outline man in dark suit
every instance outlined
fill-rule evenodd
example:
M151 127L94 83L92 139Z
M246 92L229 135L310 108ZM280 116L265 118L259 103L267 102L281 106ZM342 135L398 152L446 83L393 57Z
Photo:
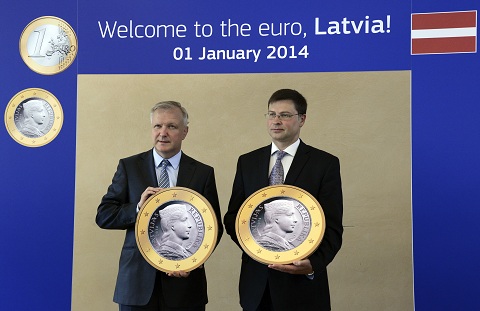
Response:
M151 111L153 149L121 160L107 192L103 197L97 211L96 222L99 227L106 229L122 229L127 231L120 258L119 269L114 296L114 301L119 304L119 311L135 311L139 310L160 311L197 311L204 310L207 302L207 284L205 270L202 266L190 272L176 272L168 274L158 271L143 258L137 246L135 236L135 224L138 210L150 196L161 190L158 186L163 177L161 163L166 163L163 173L167 172L164 187L179 186L189 188L201 194L209 201L215 212L219 226L217 244L223 232L218 198L213 168L195 160L181 151L181 145L188 132L188 113L178 102L169 101L156 104Z
M259 189L275 184L272 171L278 171L276 163L278 155L281 166L280 176L284 184L293 185L306 190L318 200L323 209L326 220L326 228L323 240L314 253L307 258L287 265L273 264L268 266L256 261L243 252L239 287L240 303L244 310L253 311L330 310L330 296L326 269L341 247L343 230L342 222L343 206L339 159L333 155L305 144L299 137L301 128L305 123L307 103L304 97L295 90L282 89L275 92L268 101L267 126L273 144L253 151L239 157L228 210L224 217L224 224L227 232L235 243L240 245L236 236L235 223L239 208L248 197Z

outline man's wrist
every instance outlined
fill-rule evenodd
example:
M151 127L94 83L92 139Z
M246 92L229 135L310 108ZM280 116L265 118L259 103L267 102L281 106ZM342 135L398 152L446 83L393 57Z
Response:
M306 274L306 276L309 280L313 280L314 278L314 271L310 272L312 273Z

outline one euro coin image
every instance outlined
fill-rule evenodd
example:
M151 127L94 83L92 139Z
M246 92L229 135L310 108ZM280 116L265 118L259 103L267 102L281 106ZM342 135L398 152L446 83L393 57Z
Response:
M11 98L6 108L4 117L6 129L12 138L18 143L27 147L41 147L53 141L57 136L62 128L64 116L62 107L58 99L51 93L46 90L38 88L29 88L19 92Z
M236 220L236 234L241 247L250 257L264 264L288 264L306 258L314 252L321 242L325 231L325 217L322 208L317 200L305 190L294 186L286 185L275 185L260 189L247 198L240 208Z
M67 22L60 18L52 16L43 16L32 21L26 26L21 35L19 45L20 55L27 66L34 72L45 75L53 75L64 71L72 64L76 57L78 49L78 40L73 28Z
M182 187L172 187L163 189L148 199L140 209L137 218L135 230L137 245L145 260L158 270L168 273L179 271L191 271L205 263L215 248L218 234L218 225L212 205L200 194L190 189Z

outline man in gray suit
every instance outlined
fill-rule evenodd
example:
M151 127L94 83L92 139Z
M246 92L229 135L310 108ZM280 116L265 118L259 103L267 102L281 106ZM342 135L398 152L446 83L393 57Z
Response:
M308 192L318 200L324 211L326 222L326 227L323 240L314 253L307 258L287 265L273 264L268 266L258 262L243 253L239 288L241 306L244 310L251 311L331 310L327 272L327 267L341 247L343 230L342 222L343 206L339 159L328 153L305 144L300 138L300 131L306 120L307 101L299 92L289 89L282 89L273 93L268 102L267 129L272 139L272 144L250 152L239 157L228 210L224 217L225 230L236 244L240 245L236 236L235 223L237 214L244 201L254 192L271 184L282 183L298 187Z
M119 304L119 311L181 311L203 311L207 302L207 284L205 270L202 266L190 272L176 272L168 274L158 271L143 258L137 246L135 236L135 224L138 210L150 196L160 191L159 182L165 183L163 187L171 187L176 186L189 188L203 195L210 203L216 215L219 226L218 230L217 245L223 232L218 197L213 168L190 157L181 151L181 146L188 133L188 115L184 107L178 102L169 101L156 104L151 110L151 117L153 149L120 160L111 184L102 199L97 211L96 222L99 227L106 229L116 229L127 230L120 258L118 273L114 296L114 301ZM162 179L162 163L164 162L168 177Z

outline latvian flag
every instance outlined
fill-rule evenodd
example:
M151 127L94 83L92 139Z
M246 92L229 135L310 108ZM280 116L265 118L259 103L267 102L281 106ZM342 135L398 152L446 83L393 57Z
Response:
M431 54L454 53L476 53L477 11L461 11L458 12L422 13L416 14L412 14L411 23L412 27L411 34L411 54Z

